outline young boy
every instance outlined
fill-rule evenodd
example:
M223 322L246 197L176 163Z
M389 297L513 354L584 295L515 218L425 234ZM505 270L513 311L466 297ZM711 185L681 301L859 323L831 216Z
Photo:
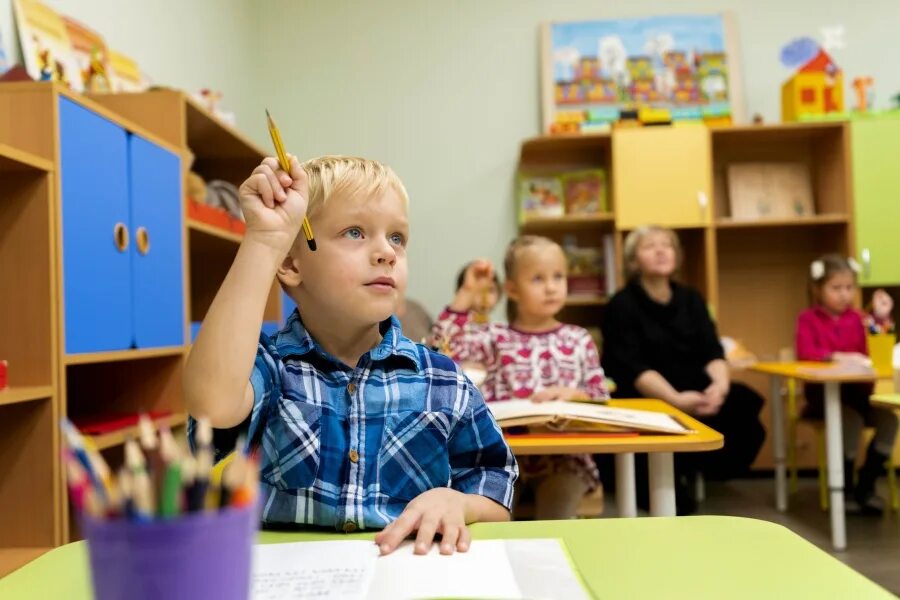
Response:
M247 229L233 264L207 314L185 367L185 398L190 414L207 416L216 429L216 457L230 450L225 440L245 431L250 445L260 446L263 523L293 523L326 526L350 533L358 529L384 528L375 538L383 553L392 552L405 537L417 530L415 552L426 552L438 532L442 536L440 552L466 551L470 541L466 523L508 519L517 466L481 396L450 359L405 339L392 312L407 285L407 192L392 170L374 161L348 157L324 157L301 164L291 156L291 173L283 172L274 158L266 158L239 189ZM271 284L275 276L299 308L273 339L259 333ZM318 249L312 252L300 230L305 215L309 216Z

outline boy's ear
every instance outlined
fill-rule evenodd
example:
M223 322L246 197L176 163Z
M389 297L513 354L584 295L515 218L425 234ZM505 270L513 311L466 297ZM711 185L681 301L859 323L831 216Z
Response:
M302 281L302 276L299 261L289 253L283 260L277 271L277 277L283 286L290 288L299 286Z

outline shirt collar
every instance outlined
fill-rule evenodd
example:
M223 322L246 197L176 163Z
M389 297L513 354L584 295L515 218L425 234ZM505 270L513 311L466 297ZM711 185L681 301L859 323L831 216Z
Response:
M839 321L845 319L848 315L852 315L856 313L856 311L852 306L839 315L835 316L817 303L813 308L815 314L816 314L821 318L825 319L830 322L833 321Z
M421 365L418 349L414 343L403 335L399 320L393 315L381 322L379 328L383 337L380 343L368 352L369 357L372 361L381 362L389 360L393 355L411 362L417 371L421 370ZM332 361L340 362L324 350L313 338L303 324L298 311L294 309L284 327L275 335L274 343L279 353L283 358L290 355L301 356L314 352Z

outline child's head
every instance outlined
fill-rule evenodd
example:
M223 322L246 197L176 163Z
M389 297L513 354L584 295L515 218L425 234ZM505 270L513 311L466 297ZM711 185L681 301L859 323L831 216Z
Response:
M642 276L649 277L671 277L677 269L681 260L681 248L677 234L671 229L653 225L640 227L629 233L624 243L624 258L626 279L631 279Z
M508 247L504 262L507 295L511 301L515 303L515 314L517 318L552 318L564 307L567 295L567 264L565 255L560 245L546 237L531 235L524 235L513 240Z
M485 294L479 296L476 300L474 311L486 314L490 313L499 301L502 295L502 285L496 270L493 275L493 284ZM458 274L456 282L456 292L462 288L465 281L466 272L472 263L467 263Z
M408 197L402 182L390 168L376 161L346 156L325 156L302 163L309 180L308 214L317 246L316 252L309 250L301 231L278 272L281 284L298 305L304 318L329 319L353 326L371 325L389 317L405 292L407 280L406 244L410 233L407 215Z
M820 305L829 312L836 315L843 313L852 306L856 293L856 280L859 267L855 260L836 254L828 254L814 261L810 266L810 273L811 287L814 301Z

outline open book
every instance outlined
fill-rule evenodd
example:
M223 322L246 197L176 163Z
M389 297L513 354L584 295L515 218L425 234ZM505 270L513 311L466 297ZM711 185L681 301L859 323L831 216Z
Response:
M570 562L562 541L555 539L526 539L522 540L475 540L467 552L444 556L439 553L436 544L427 555L413 555L413 542L406 542L388 556L380 556L377 546L371 541L327 541L258 545L254 547L252 586L252 600L290 600L312 598L320 600L394 600L432 598L465 598L498 599L539 598L550 600L586 600L590 598Z
M664 413L614 407L604 405L578 402L559 401L536 403L529 400L512 400L488 403L488 407L501 427L507 427L527 425L541 425L556 429L574 431L628 431L683 434L692 432L673 417Z

